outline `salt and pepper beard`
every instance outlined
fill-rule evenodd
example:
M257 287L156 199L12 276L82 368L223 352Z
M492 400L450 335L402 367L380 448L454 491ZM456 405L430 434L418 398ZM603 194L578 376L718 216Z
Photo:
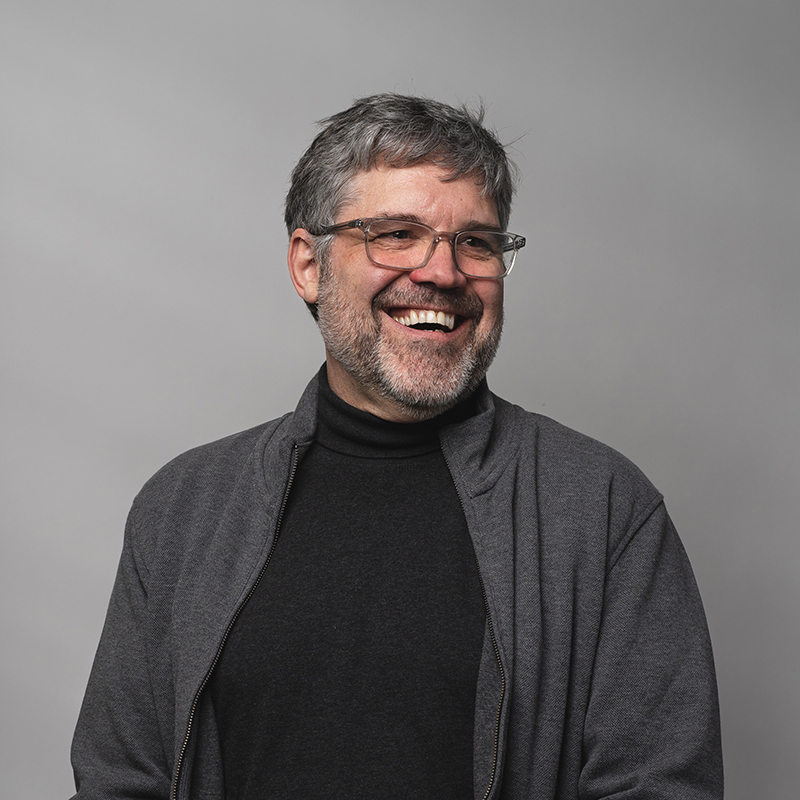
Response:
M318 323L327 350L358 383L399 407L409 416L418 420L429 419L447 410L469 395L484 377L497 352L502 332L502 312L494 328L480 336L475 332L483 314L483 306L476 297L419 285L412 289L395 287L391 284L373 298L371 315L356 315L344 296L330 262L321 265L318 287ZM437 342L432 338L409 340L399 348L382 333L384 309L412 307L424 308L443 306L468 320L464 324L473 327L466 342Z

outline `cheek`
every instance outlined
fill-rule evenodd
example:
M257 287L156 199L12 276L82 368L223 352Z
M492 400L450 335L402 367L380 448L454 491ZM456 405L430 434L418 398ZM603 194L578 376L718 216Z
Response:
M485 289L480 294L480 298L482 302L484 310L484 319L494 325L502 317L503 299L503 287L501 282L496 285L486 285Z
M408 273L400 273L390 270L384 270L373 267L372 269L363 273L363 278L360 290L371 308L375 300L382 293L387 290L402 289L413 291L414 287L406 284L409 280Z

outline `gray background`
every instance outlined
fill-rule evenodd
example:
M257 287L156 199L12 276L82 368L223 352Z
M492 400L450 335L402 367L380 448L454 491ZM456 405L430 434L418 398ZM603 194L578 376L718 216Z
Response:
M718 662L729 800L795 799L798 738L798 477L800 473L800 269L800 4L793 0L640 0L445 2L113 2L6 0L0 10L2 341L2 628L0 766L4 798L49 798L70 794L69 743L112 583L126 513L135 491L163 462L191 446L258 423L290 409L323 356L317 332L288 279L280 207L289 171L314 134L313 120L344 108L355 97L386 90L426 94L449 102L485 98L491 123L513 147L524 177L510 226L530 242L507 284L507 334L489 383L502 395L607 442L635 460L662 490L693 561L705 601Z

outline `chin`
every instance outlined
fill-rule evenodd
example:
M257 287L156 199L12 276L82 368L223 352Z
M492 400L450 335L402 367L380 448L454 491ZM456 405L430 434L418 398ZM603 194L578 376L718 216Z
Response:
M409 417L419 420L429 419L448 410L470 395L484 377L494 357L499 341L499 333L477 350L471 346L466 352L450 353L448 347L431 354L429 347L421 348L419 353L405 352L401 358L396 354L379 353L376 386L381 395L399 407Z

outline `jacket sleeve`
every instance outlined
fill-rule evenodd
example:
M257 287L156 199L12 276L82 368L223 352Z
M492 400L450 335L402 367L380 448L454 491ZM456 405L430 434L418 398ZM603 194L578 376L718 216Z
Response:
M153 679L147 644L157 632L151 631L147 566L137 550L136 531L129 516L122 554L103 631L93 666L72 745L72 759L77 793L73 800L154 800L169 797L171 780L170 742L164 738L164 720L159 718L169 707L168 688L154 689L159 683Z
M578 789L581 800L718 800L723 796L722 766L717 689L711 648L703 608L687 556L662 502L642 524L620 542L609 558L599 642L593 672L583 740L584 758Z

